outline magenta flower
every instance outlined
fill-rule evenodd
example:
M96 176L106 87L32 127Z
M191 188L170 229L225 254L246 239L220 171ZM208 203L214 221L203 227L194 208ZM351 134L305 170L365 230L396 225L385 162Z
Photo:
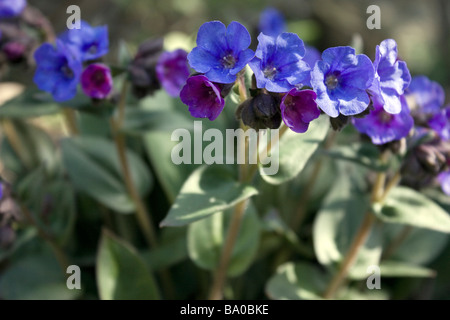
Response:
M88 66L83 72L81 78L81 85L84 93L88 96L95 99L104 99L108 97L111 92L113 88L113 81L109 67L105 65L100 63L96 63Z
M289 128L295 132L300 133L306 132L309 126L309 123L320 116L320 111L315 100L317 96L315 92L311 90L303 90L301 91L294 88L283 97L280 105L282 118L284 122Z
M189 69L187 62L187 52L181 49L170 52L166 52L162 53L160 57L156 66L156 73L159 81L168 94L174 97L178 97L190 74Z
M225 101L221 94L221 86L210 81L209 81L207 77L203 75L196 75L198 76L193 76L188 79L186 84L180 94L181 101L188 106L190 112L193 117L202 118L207 118L211 121L215 120L222 111L225 105Z

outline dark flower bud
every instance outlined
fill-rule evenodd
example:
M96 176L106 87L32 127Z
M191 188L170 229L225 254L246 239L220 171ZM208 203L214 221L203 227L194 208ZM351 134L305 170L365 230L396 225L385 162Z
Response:
M414 151L416 158L426 171L432 174L436 174L440 173L446 164L446 159L444 155L434 146L430 145L419 145Z
M0 226L0 248L4 250L5 250L11 247L14 242L16 238L16 234L12 227L8 225L4 225L6 226Z
M161 86L156 73L156 68L158 61L163 49L163 41L162 37L161 38L148 40L141 44L135 57L129 66L128 70L133 88L133 92L138 98L142 98L161 88Z
M26 44L23 43L18 41L12 41L14 42L9 42L4 45L2 49L8 59L11 63L18 63L22 61L25 57L27 48Z
M330 117L330 122L333 129L333 130L338 131L340 131L349 123L350 117L340 114L335 118Z
M244 124L256 130L265 129L277 129L280 127L282 119L280 109L280 100L277 98L267 93L261 92L261 93L243 102L237 109L236 114L237 119L242 119Z

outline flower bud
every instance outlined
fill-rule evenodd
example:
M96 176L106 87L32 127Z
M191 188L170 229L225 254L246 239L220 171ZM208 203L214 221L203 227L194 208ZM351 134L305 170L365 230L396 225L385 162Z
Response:
M265 129L277 129L280 127L282 119L280 109L280 103L279 99L267 93L261 92L261 93L243 102L237 109L236 114L237 119L242 119L244 124L256 130Z

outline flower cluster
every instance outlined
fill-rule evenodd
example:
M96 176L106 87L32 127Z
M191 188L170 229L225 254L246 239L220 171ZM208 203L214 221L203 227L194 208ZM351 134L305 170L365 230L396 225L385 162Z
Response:
M113 90L113 80L111 69L105 64L101 62L102 57L108 53L109 47L108 30L106 26L93 27L83 20L80 29L70 29L59 36L56 41L56 46L46 42L40 46L34 55L37 66L34 80L39 89L51 93L55 101L62 102L69 100L75 97L77 93L78 84L80 84L84 94L94 99L104 100L110 97ZM142 43L136 56L127 68L136 96L141 98L162 86L171 96L177 97L189 76L189 68L187 64L187 53L183 50L177 50L173 52L166 52L162 50L163 42L159 40L153 40Z
M97 99L106 97L111 93L112 87L112 79L110 69L106 65L99 63L91 63L95 60L100 58L108 52L109 42L107 29L105 26L99 27L92 27L87 23L83 21L80 29L72 29L65 32L57 38L55 46L50 43L43 43L36 51L34 55L37 66L34 78L34 81L41 90L51 93L55 101L62 102L74 98L77 93L77 88L80 81L84 93L89 96Z

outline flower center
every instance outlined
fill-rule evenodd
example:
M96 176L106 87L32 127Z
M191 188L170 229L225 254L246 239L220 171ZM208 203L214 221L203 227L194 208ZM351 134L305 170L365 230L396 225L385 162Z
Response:
M61 72L63 73L66 78L70 79L74 78L74 74L72 70L68 65L69 64L64 64L61 68Z
M328 89L332 90L336 88L337 87L339 83L338 74L334 73L332 73L327 76L325 80L325 83Z
M272 80L274 79L277 73L278 72L276 67L268 67L264 69L263 72L264 75L267 79Z
M224 56L221 61L224 68L229 69L235 68L234 67L236 63L236 60L232 54L227 54L229 55Z
M99 70L92 75L91 79L96 86L98 86L102 85L105 81L105 77L103 72Z
M96 54L98 50L97 46L98 45L94 44L90 46L88 50L88 53L92 54Z
M384 111L382 111L378 114L378 118L381 123L385 124L391 122L392 118L393 120L393 115L390 114Z

